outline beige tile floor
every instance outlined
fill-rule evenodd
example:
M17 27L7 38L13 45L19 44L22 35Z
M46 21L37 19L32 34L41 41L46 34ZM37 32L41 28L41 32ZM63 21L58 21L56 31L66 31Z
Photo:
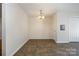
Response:
M74 43L60 44L56 44L54 40L50 39L34 39L32 40L33 39L29 40L17 53L13 56L69 56L73 55L74 56L79 55L79 43ZM77 47L76 48L76 46L77 46Z

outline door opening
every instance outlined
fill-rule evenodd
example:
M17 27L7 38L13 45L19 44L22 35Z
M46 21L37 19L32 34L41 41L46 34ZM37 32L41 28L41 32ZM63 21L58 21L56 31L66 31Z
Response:
M79 17L74 17L70 19L69 28L69 41L72 42L79 42Z

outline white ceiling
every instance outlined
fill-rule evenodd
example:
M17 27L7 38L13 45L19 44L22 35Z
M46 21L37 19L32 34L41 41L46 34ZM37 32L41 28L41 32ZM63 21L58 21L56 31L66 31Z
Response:
M22 4L23 3L19 4L24 10L27 14L28 12L28 15L32 15L33 16L34 15L35 16L40 14L40 12L38 11L43 10L44 15L51 15L58 11L79 11L79 3L24 3Z

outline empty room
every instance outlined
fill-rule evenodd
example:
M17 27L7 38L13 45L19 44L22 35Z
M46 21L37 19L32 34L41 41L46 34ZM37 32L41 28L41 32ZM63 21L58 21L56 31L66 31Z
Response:
M3 3L2 6L2 27L3 25L2 32L3 33L2 36L3 40L2 45L3 50L2 51L2 55L9 56L79 56L79 4L77 3L6 3L8 4Z

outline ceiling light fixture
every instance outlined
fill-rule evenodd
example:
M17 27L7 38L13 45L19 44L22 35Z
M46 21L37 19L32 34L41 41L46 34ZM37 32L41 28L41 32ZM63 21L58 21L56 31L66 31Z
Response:
M40 10L40 15L37 17L40 19L45 19L45 15L44 17L42 10Z

